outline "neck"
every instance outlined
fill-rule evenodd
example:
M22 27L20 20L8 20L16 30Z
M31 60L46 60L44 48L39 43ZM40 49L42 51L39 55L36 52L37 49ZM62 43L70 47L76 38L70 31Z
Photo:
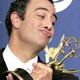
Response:
M30 43L26 43L26 44L20 41L15 38L16 39L10 38L9 45L9 47L16 57L18 57L21 61L25 63L26 62L35 57L39 52L40 51L35 48L37 47L33 47L35 46L28 44Z

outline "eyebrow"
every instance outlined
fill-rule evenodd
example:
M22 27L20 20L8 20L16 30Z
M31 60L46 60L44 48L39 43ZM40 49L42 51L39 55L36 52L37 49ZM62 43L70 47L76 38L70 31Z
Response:
M37 8L36 7L35 11L37 10L41 10L39 9L44 10L45 10L49 12L48 9L41 7Z
M52 15L55 17L56 21L57 19L57 15L55 14Z
M37 8L36 7L35 11L38 10L44 10L48 12L49 12L49 10L45 8L41 7ZM53 13L53 15L57 21L57 17L56 14Z

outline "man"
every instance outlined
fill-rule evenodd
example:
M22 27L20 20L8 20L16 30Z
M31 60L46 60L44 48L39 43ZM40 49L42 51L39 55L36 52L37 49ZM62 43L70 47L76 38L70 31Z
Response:
M17 68L21 68L25 70L31 74L33 79L34 80L52 80L52 76L54 80L58 79L54 77L56 77L56 75L54 76L51 75L54 74L54 73L52 69L46 65L42 63L38 62L39 61L38 54L41 50L43 50L48 43L51 37L53 36L54 32L54 25L56 21L56 18L55 9L53 5L52 0L15 0L11 5L8 13L6 17L6 25L8 32L8 33L10 37L9 42L6 48L1 52L3 57L0 61L1 61L0 63L2 64L1 66L0 73L1 73L7 70L13 71ZM12 80L13 79L11 74L9 74L7 78L8 80ZM70 78L71 80L77 80L76 76L75 79L74 78ZM3 61L4 63L1 62Z

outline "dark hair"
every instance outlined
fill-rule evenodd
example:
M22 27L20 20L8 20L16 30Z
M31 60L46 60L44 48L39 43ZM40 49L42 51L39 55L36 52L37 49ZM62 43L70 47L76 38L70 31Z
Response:
M6 16L5 23L8 33L9 37L11 35L12 29L12 23L10 17L13 12L17 12L17 15L22 19L20 20L24 20L25 10L27 6L27 4L31 1L29 0L15 0L15 1L11 3L9 10ZM49 0L52 4L53 4L53 0Z
M52 0L49 0L53 5L54 1Z

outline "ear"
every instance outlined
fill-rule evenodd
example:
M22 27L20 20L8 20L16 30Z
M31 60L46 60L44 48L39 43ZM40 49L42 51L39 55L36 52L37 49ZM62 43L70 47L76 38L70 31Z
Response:
M18 28L19 28L20 20L19 16L18 16L17 12L13 12L11 15L11 20L13 27Z

